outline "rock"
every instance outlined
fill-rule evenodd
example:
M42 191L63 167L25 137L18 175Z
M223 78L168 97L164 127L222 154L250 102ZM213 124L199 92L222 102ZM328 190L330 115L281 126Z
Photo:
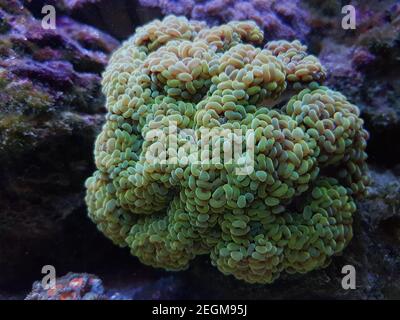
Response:
M281 39L291 40L296 39L304 40L310 31L308 23L309 18L307 12L301 4L301 1L290 1L284 0L278 1L248 0L210 0L206 1L186 0L182 0L178 1L174 0L161 1L157 0L138 0L143 7L160 8L163 14L183 15L196 20L203 20L207 22L211 25L219 25L234 20L253 20L264 29L266 40Z
M83 182L93 169L92 151L94 140L103 122L104 112L104 99L101 93L101 73L108 60L108 55L120 44L117 40L91 27L78 23L67 17L59 17L56 30L43 30L40 23L19 1L0 0L0 15L2 23L0 38L0 229L0 284L10 283L16 286L14 281L23 279L31 273L40 274L41 263L47 264L64 254L63 260L69 260L69 248L79 247L80 232L97 236L95 229L80 219L86 215L83 199L84 191ZM76 228L69 229L73 224Z
M76 20L93 26L121 40L130 36L135 28L152 20L161 17L161 11L153 8L149 8L138 5L137 0L115 0L111 1L107 0L36 0L34 1L24 0L25 5L40 17L42 7L46 4L54 5L59 13L70 16Z
M299 39L309 46L311 53L318 55L323 65L327 67L329 76L326 82L328 86L345 94L351 102L358 105L366 122L366 126L371 133L369 144L370 159L375 163L384 163L391 166L400 158L400 140L396 138L400 133L400 66L399 62L400 50L400 5L396 0L370 1L347 1L356 8L356 31L342 29L341 19L345 16L341 12L343 4L339 1L308 0L304 1L269 1L251 0L247 1L219 0L198 1L192 0L138 0L143 7L159 8L163 14L185 15L190 18L206 21L211 24L219 24L234 20L252 19L264 28L265 40Z
M112 277L112 281L108 280L108 284L106 287L102 280L97 276L85 273L70 273L56 279L54 287L44 288L42 281L35 281L32 287L32 291L26 296L25 300L142 300L146 299L159 300L183 299L184 295L180 293L181 285L180 281L173 276L165 276L153 281L143 281L143 279L138 279L131 276L125 275L123 279Z
M320 60L328 69L327 85L345 93L352 103L356 104L360 109L368 130L371 134L367 152L370 156L370 161L378 164L392 166L399 161L400 153L400 141L396 138L400 133L400 102L398 98L400 94L400 66L399 62L400 54L400 4L394 0L374 1L349 1L356 9L356 30L344 30L337 15L342 11L340 2L329 1L309 0L310 14L310 23L313 31L307 39L310 45L319 55Z
M36 281L33 285L31 293L27 296L25 300L104 300L109 298L105 294L105 292L102 281L97 277L93 275L84 273L82 274L69 273L61 278L57 278L54 287L46 288L45 289L41 281Z

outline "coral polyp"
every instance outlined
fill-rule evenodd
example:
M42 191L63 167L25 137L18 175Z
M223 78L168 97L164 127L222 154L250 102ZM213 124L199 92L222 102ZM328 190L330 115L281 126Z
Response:
M263 47L263 32L251 21L238 21L210 28L204 23L168 15L163 21L156 20L142 27L114 53L103 76L103 91L107 99L106 121L97 139L94 153L97 170L86 182L87 191L86 200L90 217L104 234L119 246L125 246L145 264L170 270L183 270L198 255L209 254L212 263L223 273L251 283L272 283L282 272L305 273L328 265L332 256L340 254L351 240L353 215L356 210L355 199L363 196L368 180L365 149L368 136L357 108L340 93L323 86L326 71L317 58L307 53L307 48L298 41L270 41ZM254 134L254 167L244 176L234 171L238 164L226 161L216 164L182 161L180 152L167 152L165 162L151 164L146 156L160 141L146 138L151 130L158 129L170 144L169 123L176 123L175 144L183 151L187 143L186 131L190 130L198 137L203 130L229 130L234 134L218 136L218 143L225 146L232 139L242 147L246 142L237 138L251 129ZM203 152L196 150L192 157L199 158Z

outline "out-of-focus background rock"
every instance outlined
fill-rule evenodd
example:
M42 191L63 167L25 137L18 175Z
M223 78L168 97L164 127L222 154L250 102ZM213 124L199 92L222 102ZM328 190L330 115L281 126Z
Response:
M291 298L400 298L400 107L400 6L395 0L339 1L306 0L302 1L245 0L47 0L0 0L0 299L25 298L34 280L40 280L42 265L56 266L60 287L50 294L36 282L28 299L137 299L180 298L184 292L184 298L259 298L268 299ZM93 170L92 150L95 137L102 123L105 110L100 84L102 72L112 51L140 25L169 13L180 14L214 24L236 19L253 19L264 28L266 39L301 39L329 70L328 85L341 91L360 108L371 136L368 147L373 181L368 197L360 203L354 226L354 239L341 257L336 257L328 268L305 275L283 277L272 286L251 286L222 275L210 265L206 258L199 259L187 272L169 273L143 266L125 250L119 249L101 235L86 217L83 182ZM353 264L357 271L357 289L345 291L341 286L341 269L344 264ZM57 30L41 29L42 8L44 4L54 4L57 10ZM353 4L357 10L357 26L355 30L342 30L342 6ZM71 271L83 274L66 274Z
M101 93L101 73L107 63L109 54L119 45L119 41L95 28L75 21L66 16L58 16L57 30L44 30L41 26L41 20L37 20L20 2L12 0L1 0L0 5L0 221L0 287L18 288L38 274L43 264L52 264L73 267L76 263L84 265L92 258L97 262L113 248L97 233L85 216L83 181L93 169L92 152L93 142L103 121L104 109L104 99ZM95 250L97 246L103 247L105 251Z
M31 292L24 298L27 300L105 300L158 299L166 300L183 299L187 296L184 290L188 288L183 287L183 281L176 279L172 276L161 277L160 279L145 279L127 275L121 276L115 276L107 280L105 284L98 276L85 273L69 273L64 276L58 278L54 287L45 287L41 281L34 282Z

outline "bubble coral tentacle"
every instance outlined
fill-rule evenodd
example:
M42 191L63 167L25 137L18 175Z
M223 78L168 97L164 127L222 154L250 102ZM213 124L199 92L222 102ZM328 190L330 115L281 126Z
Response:
M334 255L341 254L351 239L353 214L356 210L355 200L363 196L368 185L366 144L369 137L357 108L340 93L323 86L326 70L316 57L307 53L307 47L297 41L270 41L262 48L263 34L253 21L234 21L222 26L208 27L205 23L187 20L183 17L168 16L143 26L114 53L103 76L103 91L106 97L106 121L96 141L94 154L97 170L86 182L86 201L90 217L101 232L119 246L128 246L132 254L145 264L169 270L184 270L197 255L210 254L211 263L223 273L251 283L272 283L283 273L304 273L327 266ZM243 175L236 172L252 159L252 168ZM253 150L246 149L250 132L254 140ZM238 158L232 155L236 149L240 151Z

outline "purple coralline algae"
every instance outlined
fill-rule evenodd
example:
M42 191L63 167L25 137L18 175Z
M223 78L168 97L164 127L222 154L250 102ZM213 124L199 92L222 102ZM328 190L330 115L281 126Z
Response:
M301 7L301 1L296 0L292 1L284 0L280 1L270 0L210 0L206 1L186 0L139 0L140 4L146 7L160 8L163 14L167 14L184 15L189 18L207 21L210 25L214 25L235 20L254 20L260 27L264 28L265 36L267 40L274 39L298 39L303 40L310 30L307 24L308 15L306 10Z
M59 251L53 248L46 252L46 248L57 244L52 239L62 233L65 222L83 203L81 193L83 181L91 164L91 151L93 140L103 120L103 97L100 90L101 73L108 60L108 55L120 42L90 26L79 23L67 17L58 17L55 30L45 30L40 23L18 0L0 0L0 231L0 268L3 276L0 283L13 281L13 276L22 280L26 272L32 272L33 267L26 268L26 262L21 258L40 264L40 257Z

